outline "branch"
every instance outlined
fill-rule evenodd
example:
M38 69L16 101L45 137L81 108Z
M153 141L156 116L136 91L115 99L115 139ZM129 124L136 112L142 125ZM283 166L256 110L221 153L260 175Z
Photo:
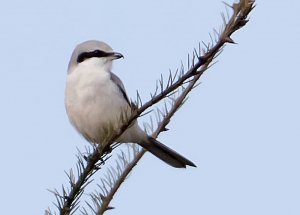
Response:
M172 107L159 124L156 130L151 136L155 138L162 132L166 130L166 127L170 121L171 118L178 110L183 104L189 93L195 86L197 82L204 72L208 69L210 64L215 57L219 53L226 43L234 43L230 36L232 35L232 33L244 26L248 22L247 17L248 15L254 7L254 1L248 0L242 0L238 3L232 5L233 11L234 12L229 21L225 23L225 27L223 31L220 35L219 39L216 43L211 49L207 50L203 56L199 57L199 61L189 69L186 73L167 89L163 91L158 95L153 97L150 101L144 104L138 111L139 114L154 104L160 101L183 84L186 80L192 77L192 79L187 86L176 99ZM137 164L144 154L145 154L146 150L142 149L127 166L124 170L118 181L117 180L115 184L111 191L106 197L103 201L103 203L98 212L97 215L101 215L105 212L117 190L124 181L128 175ZM198 54L194 53L193 58L197 55Z
M170 119L183 104L191 90L196 86L197 82L204 72L210 67L213 60L222 50L226 43L235 43L231 38L232 33L243 27L248 22L247 17L254 7L254 0L240 0L240 2L236 3L231 6L227 5L233 9L233 13L228 22L223 14L224 28L221 33L216 33L218 38L213 46L205 45L206 49L202 51L203 55L201 57L201 51L194 51L191 68L188 65L188 71L184 72L183 66L181 72L177 77L177 71L174 76L170 75L167 86L163 88L163 83L162 78L160 83L161 87L160 93L157 94L158 88L150 100L134 110L130 118L125 120L119 131L112 134L107 138L105 145L111 145L115 147L114 143L122 134L136 119L149 110L149 108L179 91L179 87L184 87L180 94L175 100L170 110L166 109L166 113L152 136L156 138L162 131L165 131ZM70 183L70 189L62 188L62 195L57 190L51 191L56 197L59 214L64 215L73 214L78 208L79 200L86 186L91 182L91 178L102 166L109 157L110 152L98 145L88 157L82 154L78 155L77 172L77 180L71 169L68 175ZM108 192L106 196L100 196L102 204L94 214L102 214L107 210L112 208L109 205L114 195L120 186L124 181L133 168L145 153L144 148L140 152L136 153L132 161L125 165L124 170L120 169L121 173ZM52 214L49 209L45 214ZM139 103L140 99L138 94L137 102ZM198 62L194 63L195 59ZM190 59L188 63L190 64Z

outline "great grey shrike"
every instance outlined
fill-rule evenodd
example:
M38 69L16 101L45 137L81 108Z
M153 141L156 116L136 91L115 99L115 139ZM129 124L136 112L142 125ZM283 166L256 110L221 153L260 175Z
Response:
M117 131L122 125L120 118L122 113L130 116L133 107L127 96L123 83L112 71L112 61L123 57L121 53L114 52L110 46L103 42L92 40L78 44L72 54L68 67L68 71L65 95L65 104L67 113L70 121L79 133L89 142L98 144L102 144L106 135L104 127L110 124ZM188 165L195 166L195 164L173 150L151 137L147 135L145 131L140 128L136 120L116 141L120 143L137 143L151 153L173 167L184 168Z

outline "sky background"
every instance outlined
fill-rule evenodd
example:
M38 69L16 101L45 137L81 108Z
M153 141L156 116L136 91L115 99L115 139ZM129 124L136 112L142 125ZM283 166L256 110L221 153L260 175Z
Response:
M188 101L176 115L169 126L170 130L159 136L159 140L191 159L199 167L182 170L174 169L147 153L116 195L111 205L117 208L106 213L111 215L124 214L198 214L213 215L226 214L231 215L300 214L300 117L299 82L300 78L299 61L300 37L299 0L273 1L257 1L257 6L251 14L248 25L234 34L233 38L239 45L227 45L214 66L207 71L201 80L202 84L192 92ZM64 93L67 65L72 51L78 43L91 39L103 40L124 55L124 59L115 62L114 71L123 81L130 97L134 98L138 89L145 102L154 90L156 81L162 74L166 76L169 69L174 70L187 61L187 56L201 41L208 42L213 28L219 29L222 24L220 13L226 9L220 0L152 1L77 1L29 1L13 0L3 2L0 11L0 60L1 64L0 93L1 102L0 121L1 140L0 177L1 191L0 200L1 214L44 214L44 210L49 207L55 209L52 203L55 199L46 189L60 189L67 181L64 171L75 167L77 148L83 149L87 142L69 125L64 106Z

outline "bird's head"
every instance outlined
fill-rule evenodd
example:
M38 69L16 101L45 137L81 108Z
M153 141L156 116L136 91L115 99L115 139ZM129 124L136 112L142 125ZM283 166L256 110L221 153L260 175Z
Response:
M77 45L72 54L68 67L68 73L71 73L79 64L88 62L91 63L96 63L100 65L100 66L104 66L110 68L111 68L113 60L118 59L123 57L123 55L117 52L114 52L112 48L107 44L103 42L94 40L90 40L84 42Z

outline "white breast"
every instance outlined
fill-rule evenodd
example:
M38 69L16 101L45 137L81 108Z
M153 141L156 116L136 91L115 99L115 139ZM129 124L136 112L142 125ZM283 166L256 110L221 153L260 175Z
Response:
M105 136L104 132L108 125L116 127L120 124L120 113L126 111L129 113L129 106L123 98L121 93L117 86L112 82L107 68L99 67L98 62L93 62L91 58L88 62L84 62L78 65L76 69L69 74L67 78L66 95L65 102L66 108L70 121L81 134L90 141L96 143L101 143Z

